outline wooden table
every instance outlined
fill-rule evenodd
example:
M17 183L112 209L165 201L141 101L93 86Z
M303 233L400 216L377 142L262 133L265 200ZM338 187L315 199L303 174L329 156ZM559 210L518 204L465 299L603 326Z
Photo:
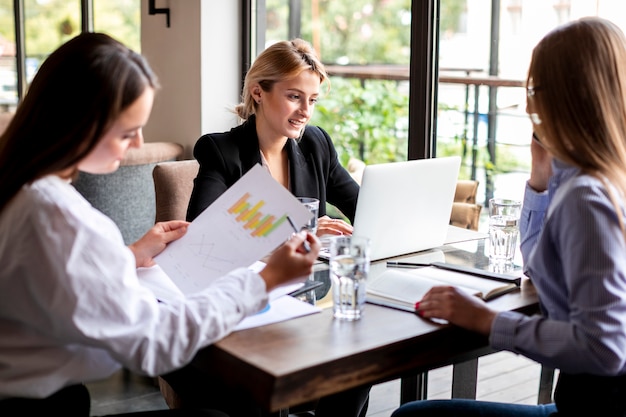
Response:
M210 374L219 376L226 384L249 391L260 405L270 411L278 411L353 387L379 383L399 378L414 376L418 373L450 364L465 362L493 352L486 338L453 326L436 324L409 313L388 308L367 304L362 319L354 322L346 322L333 319L331 309L325 309L320 313L271 325L235 332L198 355L194 363ZM520 290L503 296L490 302L496 309L520 311L529 314L537 310L537 297L531 284L525 278ZM372 273L386 269L385 263L372 264Z

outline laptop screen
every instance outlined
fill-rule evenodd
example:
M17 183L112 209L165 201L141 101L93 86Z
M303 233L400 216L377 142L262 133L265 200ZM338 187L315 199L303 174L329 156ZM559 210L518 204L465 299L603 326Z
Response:
M369 237L371 244L371 260L377 260L433 248L444 244L448 228L460 166L461 158L456 156L386 163L366 166L364 172L356 209L353 234Z

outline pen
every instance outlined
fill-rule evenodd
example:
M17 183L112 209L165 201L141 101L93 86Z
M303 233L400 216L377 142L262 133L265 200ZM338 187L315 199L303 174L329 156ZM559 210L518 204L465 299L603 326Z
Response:
M388 261L387 264L388 268L389 267L408 268L423 267L431 266L433 264L427 263L420 263L402 262Z
M410 312L417 314L417 308L419 304L420 303L416 303L413 307L407 305L407 306L395 303L388 303L383 301L377 300L366 299L366 302L377 305L395 309L398 310Z
M299 233L299 231L290 217L290 216L287 215L287 219L293 229L295 233ZM309 253L311 249L309 243L305 240L302 245L306 253Z

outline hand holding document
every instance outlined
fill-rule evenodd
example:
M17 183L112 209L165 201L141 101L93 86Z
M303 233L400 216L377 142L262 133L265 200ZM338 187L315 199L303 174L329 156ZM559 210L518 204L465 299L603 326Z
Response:
M155 258L156 262L184 294L189 294L207 287L211 282L230 271L239 267L246 267L261 259L289 238L293 231L289 218L297 226L301 227L309 221L310 213L292 194L273 179L267 170L260 165L256 165L206 209L191 223L185 236L169 244L165 250Z
M139 268L138 274L143 285L150 288L159 300L167 302L202 290L208 287L218 278L239 267L248 267L258 272L264 265L260 260L288 239L297 227L302 227L309 221L310 213L290 192L274 180L266 169L258 164L226 191L191 223L186 234L180 239L170 243L155 259L157 265L151 268ZM269 305L260 312L243 320L235 330L272 323L320 311L319 308L285 295L301 287L303 282L280 286L269 293Z

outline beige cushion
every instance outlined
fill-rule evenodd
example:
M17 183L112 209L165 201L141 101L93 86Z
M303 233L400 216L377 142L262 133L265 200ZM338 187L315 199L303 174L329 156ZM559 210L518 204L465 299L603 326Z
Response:
M481 205L469 203L454 202L451 213L450 224L454 226L477 231L479 226L479 220L482 207Z
M182 145L177 143L163 142L145 142L141 148L129 148L125 156L120 165L125 166L140 165L175 160L179 158L182 154L184 149Z
M153 177L155 189L156 206L155 222L173 220L185 220L189 201L193 187L193 183L198 171L199 165L196 160L182 160L178 161L163 162L155 165L153 172Z
M457 183L454 200L456 202L469 203L476 204L476 196L478 188L479 182L475 180L458 180Z
M347 169L352 178L360 185L362 180L363 172L366 165L363 161L353 157L351 157L347 165Z

